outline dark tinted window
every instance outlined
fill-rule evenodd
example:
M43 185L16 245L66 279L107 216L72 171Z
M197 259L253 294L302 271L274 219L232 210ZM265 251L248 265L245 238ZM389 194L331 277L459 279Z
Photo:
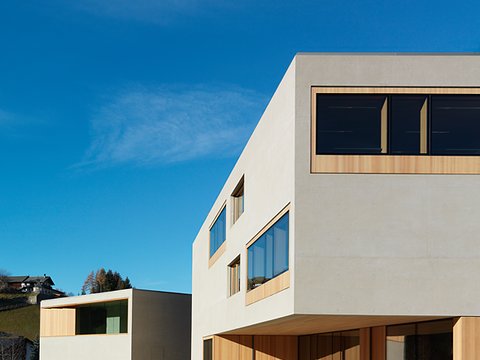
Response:
M87 334L111 334L126 333L128 324L128 300L122 300L120 301L116 301L83 305L76 308L76 335Z
M223 243L226 238L226 208L224 207L222 211L211 228L210 231L210 258L214 254Z
M386 96L380 95L332 95L317 94L316 150L317 154L370 154L381 153L381 127L382 109L385 103Z
M431 141L431 153L439 155L459 155L480 154L480 96L448 95L450 96L432 95Z
M390 130L389 146L391 154L420 154L420 128L422 112L422 108L426 102L426 96L395 95L390 97L390 116L389 120ZM426 122L426 108L423 112L424 119Z
M204 340L204 344L203 351L204 352L203 357L204 360L212 360L213 358L212 339L206 339L208 340Z
M386 360L453 360L453 321L451 319L445 320L413 324L390 326L387 327L387 356Z

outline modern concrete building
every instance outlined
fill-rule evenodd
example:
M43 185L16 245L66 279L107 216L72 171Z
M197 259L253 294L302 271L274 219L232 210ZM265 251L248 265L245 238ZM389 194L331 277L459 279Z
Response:
M375 360L472 360L480 358L480 242L480 56L473 54L298 54L293 60L193 243L192 360L310 359Z
M110 292L42 301L41 306L40 355L41 360L146 360L184 360L190 358L191 308L191 295L131 289Z

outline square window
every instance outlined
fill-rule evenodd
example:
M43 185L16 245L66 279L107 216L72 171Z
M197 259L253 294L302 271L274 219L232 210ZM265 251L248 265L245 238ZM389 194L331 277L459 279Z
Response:
M480 155L480 96L442 95L432 95L431 153L435 155Z

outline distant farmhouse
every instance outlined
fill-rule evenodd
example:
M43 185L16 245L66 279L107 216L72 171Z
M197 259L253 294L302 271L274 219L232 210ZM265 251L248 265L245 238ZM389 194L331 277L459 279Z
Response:
M44 294L48 294L60 296L64 295L63 291L56 290L52 288L55 284L51 278L45 274L42 276L8 276L4 277L4 282L6 283L7 287L15 289L25 293L31 293L36 292Z
M42 300L51 299L65 296L65 293L59 290L52 288L55 284L51 278L45 274L42 276L3 276L0 280L0 293L15 294L24 294L28 299L27 304L38 304ZM20 299L16 299L17 303Z

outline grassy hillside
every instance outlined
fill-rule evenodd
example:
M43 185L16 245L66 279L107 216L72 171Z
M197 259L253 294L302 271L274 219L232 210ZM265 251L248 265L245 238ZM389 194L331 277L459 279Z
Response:
M23 336L31 340L33 340L39 336L40 319L40 311L38 305L32 305L12 310L4 311L0 311L0 332L5 332Z

